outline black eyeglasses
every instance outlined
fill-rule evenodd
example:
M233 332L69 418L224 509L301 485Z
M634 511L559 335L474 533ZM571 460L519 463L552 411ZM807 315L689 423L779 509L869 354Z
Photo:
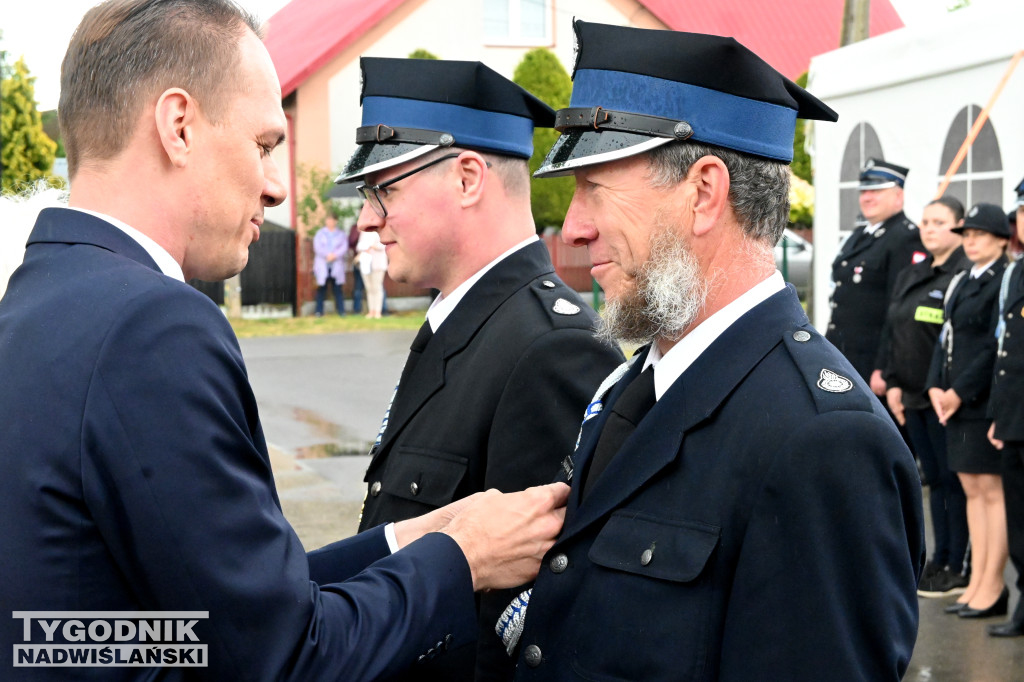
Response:
M387 188L397 182L443 161L458 157L461 153L451 153L435 159L382 183L371 186L362 184L355 188L380 218L387 218L387 210L382 199L388 195Z

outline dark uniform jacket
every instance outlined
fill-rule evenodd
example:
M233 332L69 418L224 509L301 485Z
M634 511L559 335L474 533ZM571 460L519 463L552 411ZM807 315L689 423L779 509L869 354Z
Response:
M869 380L874 370L882 368L884 360L880 353L880 343L883 323L899 271L913 263L916 253L923 259L927 254L920 240L917 228L901 211L883 222L876 231L868 236L863 227L856 229L842 246L832 266L832 277L834 288L831 299L831 317L826 336L847 358L865 380Z
M903 390L903 405L910 409L927 409L930 405L926 388L928 374L934 350L944 319L943 303L947 289L955 274L972 266L961 248L957 248L942 265L935 266L930 255L925 261L905 267L897 277L882 337L883 375L889 388L897 387Z
M956 413L963 419L982 419L986 416L997 349L995 330L998 320L997 300L1002 275L1007 264L1006 258L1000 258L975 279L966 274L956 283L945 306L945 316L951 331L946 332L935 347L928 377L928 388L954 389L963 403Z
M1018 262L1011 273L1003 315L1005 326L1002 349L996 356L989 407L989 416L996 424L994 436L998 439L1013 442L1016 447L1024 446L1024 262Z
M401 382L390 411L388 426L364 477L369 486L360 529L419 515L478 491L494 488L507 492L551 482L578 435L581 415L603 378L623 360L620 352L593 338L597 314L555 275L546 246L538 241L511 254L486 273L470 290L429 341L411 374ZM490 661L510 672L512 663L493 635L493 625L516 592L489 594L482 608L483 642L494 656ZM435 660L437 680L472 679L472 651ZM426 679L431 673L418 667L415 679Z
M920 482L914 462L891 420L850 365L809 323L791 286L746 313L714 341L661 397L580 501L580 476L574 476L563 532L543 561L525 619L515 680L732 681L899 680L911 656L919 620L916 587L925 547ZM611 406L643 365L642 356L609 394L598 416L585 423L573 470L584 472Z
M324 548L316 557L324 584L310 582L308 556L281 511L256 406L237 341L223 314L206 296L161 272L144 249L116 227L94 216L67 209L42 210L28 243L24 263L14 274L0 306L0 600L6 613L0 621L0 676L4 679L158 679L264 680L377 679L410 664L441 641L472 641L475 627L471 577L463 554L449 537L435 532L390 557L382 528ZM208 651L208 668L64 668L54 669L12 668L12 646L23 642L22 622L11 618L11 611L208 611L192 631ZM32 643L45 643L44 633L36 624ZM329 585L360 573L360 580Z

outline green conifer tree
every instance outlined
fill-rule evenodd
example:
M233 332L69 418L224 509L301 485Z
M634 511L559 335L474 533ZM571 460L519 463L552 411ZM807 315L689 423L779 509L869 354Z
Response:
M418 48L412 52L408 56L408 58L413 59L428 59L437 60L438 57L424 48Z
M572 85L569 75L554 53L544 47L528 51L515 70L513 80L556 110L568 107ZM539 232L548 226L561 227L574 190L574 181L572 177L549 179L531 179L531 199L534 218ZM559 135L558 131L548 128L537 128L534 133L533 141L534 151L529 163L531 173L537 169Z
M1 187L3 192L16 191L26 185L50 176L57 146L44 132L34 96L34 77L29 76L29 70L22 58L17 61L0 83L0 165Z

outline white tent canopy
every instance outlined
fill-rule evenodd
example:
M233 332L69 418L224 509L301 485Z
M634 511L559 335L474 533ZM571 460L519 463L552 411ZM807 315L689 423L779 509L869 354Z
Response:
M1024 6L996 10L971 7L953 12L929 24L899 30L815 57L810 66L808 89L839 113L839 123L816 123L809 138L815 167L815 252L812 321L821 330L828 324L831 263L844 233L851 230L857 207L856 174L867 158L879 157L910 168L905 190L905 212L917 223L924 205L933 198L948 168L971 127L1006 74L1015 54L1024 48ZM1011 208L1015 194L1013 189L1024 174L1024 60L1008 80L986 123L947 191L968 206L983 200Z

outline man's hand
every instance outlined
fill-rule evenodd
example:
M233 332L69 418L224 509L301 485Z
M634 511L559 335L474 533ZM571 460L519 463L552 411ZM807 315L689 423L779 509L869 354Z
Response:
M892 387L887 390L885 394L889 409L901 427L906 424L905 409L902 400L902 389L898 387Z
M427 533L440 531L447 526L458 513L485 493L476 493L470 496L461 499L421 516L395 523L394 527L396 539L399 549L418 539Z
M474 496L472 502L459 512L442 530L456 541L465 554L472 573L474 590L515 587L536 578L543 556L553 544L562 527L569 487L563 483L555 483L514 493L503 494L493 489Z
M870 376L869 387L875 395L881 397L886 395L886 383L882 376L882 369L875 369Z

